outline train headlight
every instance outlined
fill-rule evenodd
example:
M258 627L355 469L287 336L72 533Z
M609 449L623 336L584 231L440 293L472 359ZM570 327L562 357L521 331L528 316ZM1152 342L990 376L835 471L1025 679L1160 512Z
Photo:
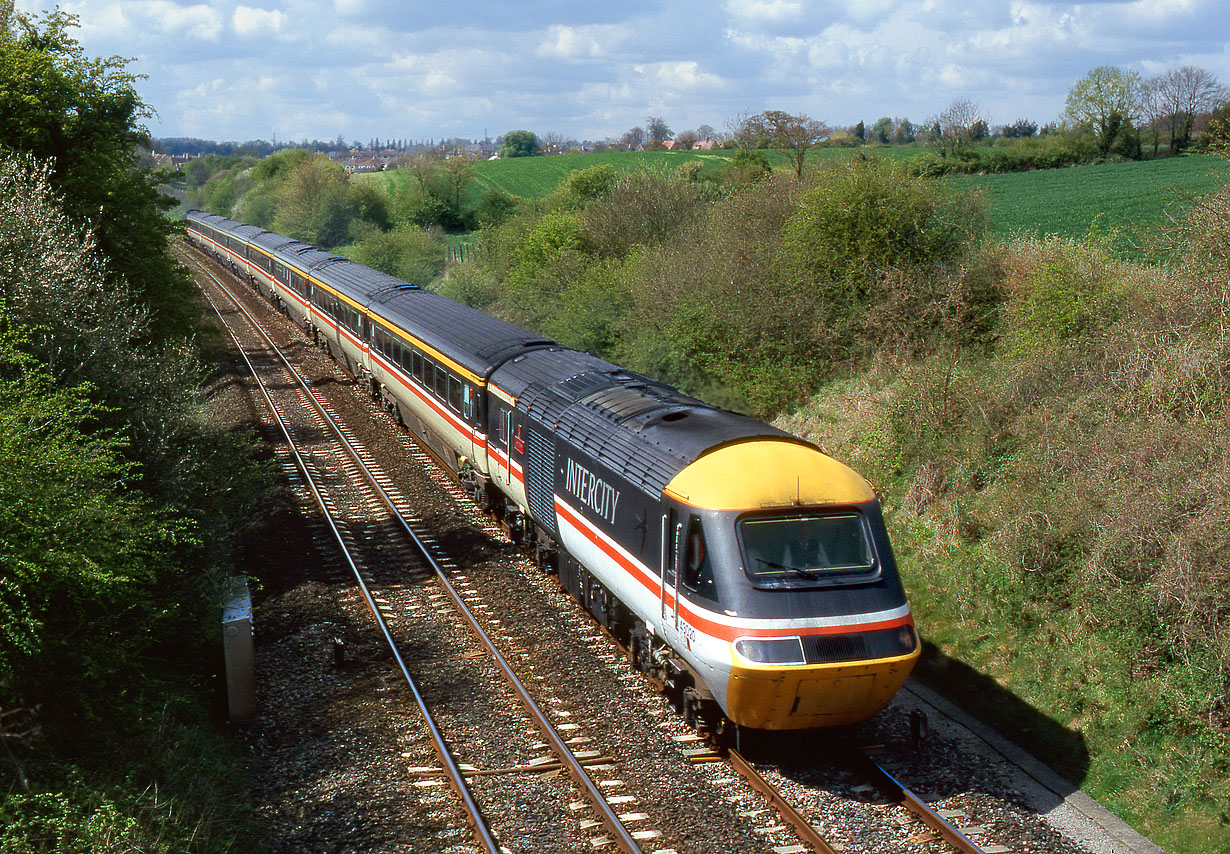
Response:
M804 664L805 660L800 637L789 637L787 638L742 638L735 641L734 646L737 653L749 661L759 664Z

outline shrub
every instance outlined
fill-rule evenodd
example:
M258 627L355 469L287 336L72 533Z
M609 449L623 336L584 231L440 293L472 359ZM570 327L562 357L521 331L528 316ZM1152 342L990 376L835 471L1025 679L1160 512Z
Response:
M1004 336L1010 352L1024 352L1107 325L1115 320L1118 314L1118 305L1113 287L1117 265L1101 246L1067 238L1050 237L1043 239L1023 239L1016 242L1012 252L1014 272L1009 286L1014 292L1006 308L1007 321Z
M595 166L579 169L571 173L565 181L565 186L569 192L585 201L591 201L605 197L609 193L615 182L615 172L611 164L601 164Z
M444 226L451 218L452 212L446 203L431 193L416 188L399 195L394 202L394 219L402 223L412 225L422 229Z
M829 361L841 362L869 351L880 338L866 315L869 307L890 300L919 304L933 298L938 268L954 267L986 229L986 210L977 197L950 193L937 181L912 176L906 168L879 158L850 158L820 170L814 187L803 198L783 230L779 288L795 293L794 302L807 312L818 343Z
M514 195L494 187L489 187L483 193L481 201L475 212L475 218L480 228L488 228L497 226L504 222L516 212L519 202L518 198Z
M705 204L714 197L707 184L699 183L677 174L665 176L648 172L619 174L604 197L587 206L580 215L585 227L588 243L599 256L621 256L636 247L647 247L661 244L673 238L704 212Z
M402 225L388 232L372 231L356 245L354 261L424 287L444 270L447 253L445 243L439 236L412 225Z

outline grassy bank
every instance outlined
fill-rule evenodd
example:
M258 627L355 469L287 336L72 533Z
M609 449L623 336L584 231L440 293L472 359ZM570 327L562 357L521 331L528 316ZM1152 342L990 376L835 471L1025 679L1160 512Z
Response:
M1088 243L1018 240L1004 250L1007 279L999 346L988 353L948 350L920 360L885 357L844 381L831 384L781 426L808 436L870 477L887 500L892 535L922 633L938 652L923 677L1030 750L1171 852L1230 852L1230 629L1220 615L1230 579L1224 560L1230 535L1230 319L1225 312L1225 270L1192 257L1172 269L1131 267ZM962 662L1014 697L1008 705L961 667L947 667L947 660ZM1205 219L1226 208L1224 201L1201 211Z

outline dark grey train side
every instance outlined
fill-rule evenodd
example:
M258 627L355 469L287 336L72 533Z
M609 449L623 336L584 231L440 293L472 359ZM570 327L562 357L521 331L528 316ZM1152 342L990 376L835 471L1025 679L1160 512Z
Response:
M901 686L918 655L917 637L874 492L859 475L805 442L757 420L718 409L593 356L561 347L513 325L306 244L222 217L192 210L186 216L189 237L277 303L392 411L519 541L534 548L538 558L597 619L630 644L633 663L668 682L688 716L708 725L786 729L844 724L875 714Z

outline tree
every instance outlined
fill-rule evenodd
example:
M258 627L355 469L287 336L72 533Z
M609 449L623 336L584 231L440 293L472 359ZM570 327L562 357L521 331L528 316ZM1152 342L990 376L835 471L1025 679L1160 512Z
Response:
M953 101L940 115L931 121L930 144L938 149L941 156L959 153L967 149L986 134L987 128L986 123L977 104L967 98L958 98Z
M456 215L460 217L464 192L475 179L474 158L460 154L449 158L442 163L442 179L448 193L448 201Z
M731 137L739 151L748 151L763 146L767 143L761 139L753 122L753 115L745 111L727 119L725 123Z
M880 117L874 124L869 134L873 140L881 144L888 144L894 132L893 120L889 117Z
M682 131L676 136L677 150L691 150L699 138L698 131Z
M1005 125L1001 132L1005 138L1027 138L1035 136L1038 131L1038 124L1022 117L1010 125Z
M635 126L621 136L621 144L625 146L630 152L639 149L645 142L645 130L639 126Z
M535 134L526 130L515 130L505 134L500 151L500 158L507 158L533 156L539 154L539 141Z
M647 119L646 128L646 132L649 139L649 148L660 148L665 141L673 136L673 131L662 117L655 116L651 116Z
M696 134L700 140L717 140L717 133L713 127L707 124L701 124L696 130Z
M892 135L892 144L910 144L915 141L918 130L915 125L906 118L895 119L895 128Z
M349 177L344 168L323 155L318 155L294 168L279 191L279 200L275 223L276 230L288 236L325 248L339 245L346 240L355 211L354 201L350 192Z
M1156 131L1163 129L1169 130L1171 153L1178 154L1190 145L1194 123L1201 114L1212 112L1226 102L1228 94L1212 72L1192 66L1184 66L1177 69L1172 69L1149 80L1144 88L1144 105ZM1157 147L1155 134L1155 152Z
M1097 137L1100 151L1106 155L1126 125L1133 128L1140 119L1143 111L1143 83L1139 73L1110 66L1098 66L1078 81L1069 92L1065 104L1065 116L1074 123L1091 127Z
M803 114L793 115L777 110L769 110L748 118L746 132L756 137L768 139L771 146L785 150L795 169L797 178L801 181L807 151L828 137L831 131L826 125Z
M5 6L0 36L0 148L29 153L54 164L52 181L69 216L93 229L99 248L108 259L108 281L116 285L123 280L151 311L150 335L163 340L192 330L195 316L188 279L169 251L169 240L179 227L163 215L176 202L158 190L162 178L139 164L138 151L149 146L148 132L139 124L153 114L134 88L138 78L126 70L128 59L89 59L68 32L77 25L77 18L58 9L40 18L11 13L12 3Z

